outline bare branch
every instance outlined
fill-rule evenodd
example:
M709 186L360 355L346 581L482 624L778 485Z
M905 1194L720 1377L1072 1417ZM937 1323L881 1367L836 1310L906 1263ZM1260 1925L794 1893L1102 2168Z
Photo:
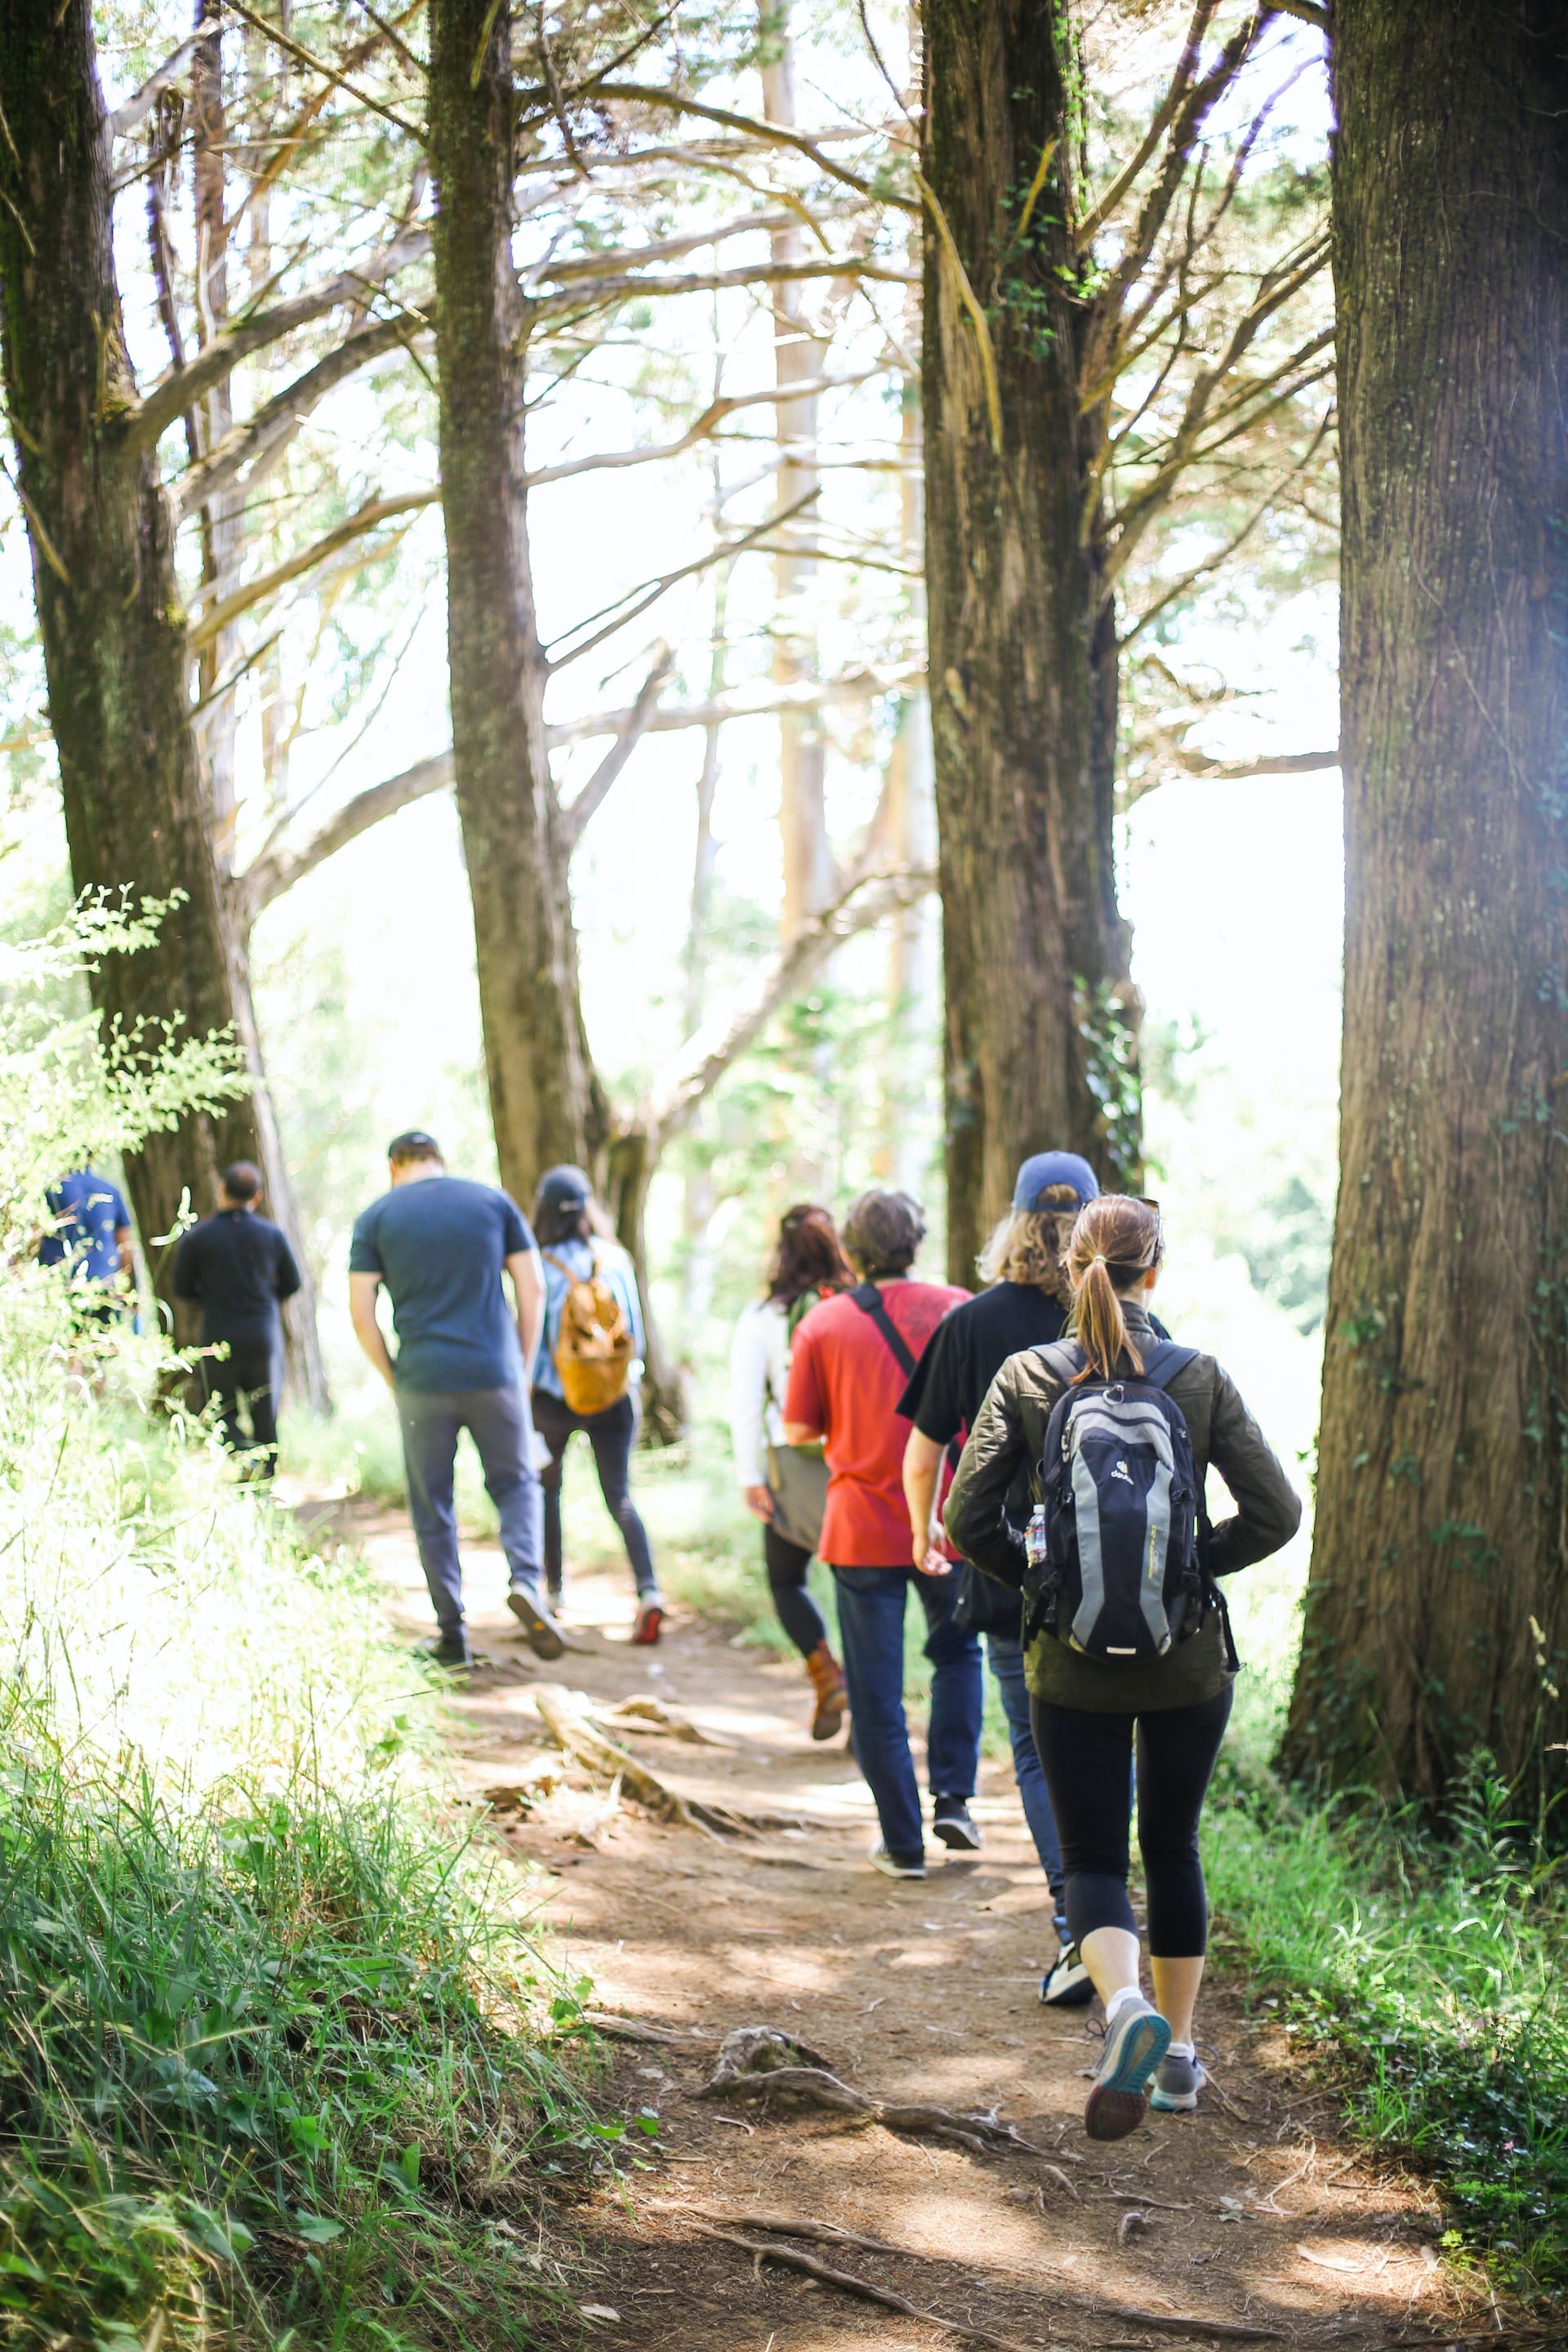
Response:
M866 381L864 374L837 379L824 377L793 383L786 387L772 386L746 394L722 397L713 402L678 440L657 446L566 461L527 475L524 485L531 490L590 472L618 469L676 457L713 433L725 417L737 411L758 404L774 406Z
M200 651L242 614L329 559L342 548L387 520L424 509L440 500L439 487L369 502L318 541L215 603L189 631L190 650Z
M415 142L422 142L423 134L416 126L408 123L370 94L348 80L340 70L320 58L279 26L256 15L239 0L226 0L235 14L276 46L362 104Z
M141 401L127 407L117 419L120 431L132 449L151 446L171 424L214 389L246 357L342 305L358 302L394 275L426 257L430 247L427 231L406 229L356 268L342 271L266 310L239 316L183 368L171 369Z
M1203 38L1219 0L1197 0L1193 19L1166 93L1135 153L1098 202L1088 212L1073 232L1075 247L1080 252L1087 248L1140 176L1171 123L1192 82L1199 62Z
M235 888L247 921L252 921L268 905L365 831L419 799L449 788L454 778L453 756L449 749L353 797L298 849L267 853L236 881Z
M614 616L580 644L563 655L549 654L547 666L552 671L580 658L627 625L674 586L721 562L728 561L764 541L768 533L814 502L820 492L814 489L789 508L765 520L735 540L721 541L699 558L654 581L639 584L614 605L600 610ZM602 614L591 614L577 627L587 627Z
M1320 0L1273 0L1279 12L1320 28L1326 36L1331 35L1331 17L1329 6L1320 4Z
M1266 775L1318 772L1340 767L1342 755L1338 745L1330 750L1288 754L1264 755L1249 761L1231 761L1212 759L1197 752L1181 751L1173 755L1174 765L1184 774L1217 781L1244 780Z
M210 35L210 27L204 26L201 31L184 40L125 101L108 115L106 128L111 138L123 138L138 128L150 113L163 91L178 79L196 50Z
M603 803L647 729L674 664L674 650L666 643L659 644L644 685L616 733L616 740L583 788L562 812L562 828L568 858L574 851L584 827Z
M853 254L802 262L743 265L731 270L684 276L644 276L633 273L531 299L529 306L534 319L584 313L591 308L600 308L633 297L671 296L750 288L763 283L788 283L848 277L909 287L920 284L919 274Z
M794 226L797 216L793 212L782 211L743 215L678 236L654 241L641 247L619 247L551 262L536 273L540 280L563 283L608 276L672 258L754 231L767 233Z
M925 684L925 671L919 667L889 672L862 670L828 681L808 680L780 687L768 680L759 680L753 689L737 688L726 696L693 705L660 706L649 716L645 731L654 733L705 728L789 712L800 712L869 701L889 692L913 692ZM552 749L618 732L629 715L627 710L599 713L548 728L547 740Z
M374 320L359 330L217 443L204 460L191 466L170 488L176 516L183 520L248 467L254 468L271 458L328 393L357 370L411 338L416 328L405 316Z
M827 175L878 203L918 215L920 201L880 189L827 156L819 142L795 129L714 106L664 87L602 81L595 84L594 96L662 108L700 118L738 131L761 143L790 147L803 153ZM519 92L520 97L546 94Z
M738 1008L730 1004L683 1047L657 1094L643 1108L637 1123L646 1128L654 1159L686 1126L736 1060L748 1050L774 1013L806 986L837 946L891 914L917 904L935 887L936 876L929 870L902 869L891 872L858 873L830 907L814 919L763 968L751 992Z

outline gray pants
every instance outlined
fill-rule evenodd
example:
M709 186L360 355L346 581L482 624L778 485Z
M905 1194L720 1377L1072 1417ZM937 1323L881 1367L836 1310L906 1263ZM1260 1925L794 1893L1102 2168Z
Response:
M496 1507L511 1584L536 1591L542 1576L542 1504L540 1482L532 1463L531 1416L526 1391L519 1385L467 1392L426 1392L399 1389L396 1393L410 1510L422 1565L438 1623L444 1633L458 1632L463 1624L462 1582L454 1499L454 1470L458 1434L467 1428L479 1455L486 1489Z

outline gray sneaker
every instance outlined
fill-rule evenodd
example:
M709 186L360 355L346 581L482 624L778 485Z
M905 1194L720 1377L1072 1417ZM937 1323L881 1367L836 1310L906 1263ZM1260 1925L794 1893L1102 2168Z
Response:
M1139 2126L1148 2111L1148 2081L1165 2056L1172 2035L1168 2021L1141 1995L1121 2007L1114 2025L1108 2028L1085 2106L1085 2129L1089 2139L1120 2140Z
M1158 2111L1183 2113L1195 2111L1199 2093L1209 2080L1202 2062L1196 2057L1167 2052L1156 2069L1150 2105Z
M508 1593L508 1607L523 1627L529 1644L534 1654L542 1660L554 1661L565 1654L567 1645L546 1605L537 1592L522 1585L514 1585Z

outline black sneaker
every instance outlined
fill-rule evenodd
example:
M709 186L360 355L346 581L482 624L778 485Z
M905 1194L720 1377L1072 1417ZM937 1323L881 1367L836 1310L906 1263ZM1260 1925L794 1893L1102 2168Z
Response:
M456 1669L472 1668L473 1661L465 1632L460 1627L455 1631L443 1632L436 1643L421 1652L428 1662L439 1666Z
M924 1880L927 1874L922 1854L915 1854L901 1856L891 1853L884 1841L879 1840L868 1857L872 1867L888 1877L903 1880Z
M508 1593L508 1607L523 1627L531 1648L535 1655L545 1661L556 1661L565 1654L567 1645L546 1605L536 1592L524 1586L514 1585Z
M1068 2007L1087 2006L1094 1998L1094 1986L1075 1941L1065 1941L1050 1970L1040 1979L1039 1999L1044 2005Z
M932 1828L934 1836L948 1848L972 1853L979 1851L984 1843L981 1830L972 1818L965 1800L954 1797L936 1798L933 1805Z

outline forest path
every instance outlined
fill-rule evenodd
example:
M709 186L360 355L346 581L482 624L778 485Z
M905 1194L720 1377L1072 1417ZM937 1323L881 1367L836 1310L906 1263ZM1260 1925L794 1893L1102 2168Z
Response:
M845 2339L901 2352L961 2343L967 2329L1048 2352L1142 2352L1202 2339L1203 2322L1264 2330L1301 2347L1444 2338L1494 2323L1484 2300L1438 2263L1436 2200L1419 2184L1382 2170L1338 2127L1332 2098L1305 2078L1286 2036L1222 1964L1212 1972L1199 2018L1218 2084L1194 2117L1155 2116L1119 2145L1090 2144L1082 2132L1083 2076L1097 2053L1083 2012L1042 2010L1037 1979L1054 1949L1048 1906L1005 1761L985 1764L975 1810L986 1839L980 1856L936 1860L925 1883L890 1884L866 1866L873 1811L844 1744L812 1745L804 1674L679 1608L657 1651L630 1647L631 1592L624 1570L576 1576L563 1614L574 1649L553 1666L534 1661L506 1611L500 1552L479 1542L465 1547L472 1643L490 1661L452 1705L456 1767L473 1795L508 1787L550 1753L532 1690L563 1683L606 1706L644 1693L679 1707L722 1747L637 1738L637 1756L689 1796L747 1812L800 1816L813 1826L721 1840L618 1809L584 1776L497 1825L507 1849L544 1873L543 1918L567 1967L592 1976L598 2008L697 2037L689 2046L610 2042L621 2108L657 2112L659 2139L621 2196L603 2193L580 2216L591 2260L576 2295L591 2342L683 2352L825 2352ZM881 2095L1004 2114L1041 2152L987 2154L826 2116L792 2118L689 2095L710 2076L719 2040L734 2026L776 2025L816 2046L847 2081ZM815 2218L896 2245L896 2254L817 2243L810 2252L946 2319L949 2330L867 2305L702 2233L693 2208ZM427 1636L428 1609L405 1519L355 1512L346 1528L379 1571L400 1631ZM1179 2329L1128 2318L1128 2306L1183 2323Z

